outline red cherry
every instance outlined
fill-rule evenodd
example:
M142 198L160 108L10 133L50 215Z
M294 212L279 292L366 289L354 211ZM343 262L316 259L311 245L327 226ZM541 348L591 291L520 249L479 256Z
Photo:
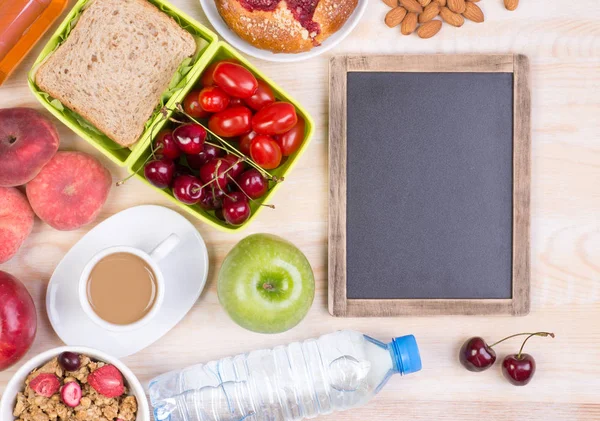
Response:
M228 183L229 179L227 176L226 171L230 167L231 163L223 158L216 158L209 161L201 167L199 172L200 178L204 184L211 182L213 180L217 179L216 183L212 182L209 186L215 185L216 188L218 183L219 189L224 189Z
M217 186L209 185L204 187L205 193L204 191L203 196L198 205L203 209L208 211L212 210L216 210L222 208L222 201L226 191L219 189Z
M218 157L222 156L225 152L223 150L214 146L205 143L203 147L203 151L196 155L187 155L186 159L189 166L194 169L198 170L205 164L212 159Z
M149 161L144 167L144 174L147 181L154 186L158 188L163 189L167 187L171 184L175 170L175 164L169 158L160 158L162 159Z
M268 190L268 183L266 179L262 176L258 170L251 168L242 173L236 180L238 184L240 189L251 199L255 200L263 196Z
M185 204L192 205L198 203L202 198L204 190L203 191L201 182L195 177L191 175L182 175L174 179L172 189L174 197L181 202Z
M236 156L232 154L228 154L223 158L228 161L230 164L231 169L227 172L228 179L231 178L235 179L244 171L245 165L243 161L242 161Z
M516 386L523 386L529 383L536 370L536 364L534 359L531 355L523 353L524 354L512 354L505 357L502 364L502 372L505 378L512 384Z
M188 123L189 124L184 124L176 128L173 132L173 136L176 143L180 150L186 154L191 155L199 154L203 149L204 143L207 136L206 130L198 124Z
M156 157L165 157L174 160L178 158L182 154L174 139L171 130L161 130L157 136L154 141L154 149Z
M496 352L480 337L472 337L462 345L459 355L459 359L462 365L468 370L474 372L480 372L486 370L494 364L496 360Z
M223 199L223 205L222 210L224 219L228 224L235 225L239 225L245 222L250 216L251 210L246 196L241 192L233 192L226 195Z

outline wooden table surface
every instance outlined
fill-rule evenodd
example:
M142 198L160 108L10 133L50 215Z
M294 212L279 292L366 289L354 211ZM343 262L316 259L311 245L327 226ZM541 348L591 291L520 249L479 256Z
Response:
M308 150L275 197L276 210L265 210L243 234L225 234L192 219L209 247L210 277L200 299L182 322L152 346L123 360L144 383L160 373L229 355L316 336L338 329L357 329L383 340L411 332L417 337L422 355L423 371L404 378L396 375L370 404L362 408L321 418L325 420L517 420L600 420L600 11L596 0L559 1L524 0L515 13L504 10L501 0L480 1L487 20L482 24L467 23L461 28L444 26L440 34L430 40L401 36L399 29L388 29L382 22L388 7L378 0L372 0L365 15L351 35L336 48L316 58L299 63L281 64L250 60L298 99L313 115L317 129ZM327 194L328 60L332 55L347 53L524 53L530 57L532 68L532 310L527 317L414 317L378 319L342 319L330 317L327 310ZM317 283L315 303L304 322L286 333L268 336L245 331L232 322L219 305L216 290L216 275L222 259L238 240L254 232L270 232L290 239L306 254L314 270ZM17 255L0 268L22 279L31 293L38 309L38 335L25 360L44 350L61 345L45 314L45 295L48 279L63 256L91 227L119 211L140 204L171 205L159 195L135 179L112 191L97 221L84 229L59 233L37 219L33 232ZM535 357L539 368L530 385L519 389L506 383L498 366L478 375L464 370L457 361L458 346L469 336L480 335L492 342L513 332L545 330L556 332L556 339L532 339L526 350ZM28 106L41 109L26 85L26 73L41 48L40 44L0 89L0 107ZM115 181L124 176L126 170L116 167L58 121L62 149L76 149L96 155L109 167ZM203 23L207 23L197 0L173 0L176 5ZM498 346L499 355L518 351L518 341ZM0 373L0 392L18 366Z

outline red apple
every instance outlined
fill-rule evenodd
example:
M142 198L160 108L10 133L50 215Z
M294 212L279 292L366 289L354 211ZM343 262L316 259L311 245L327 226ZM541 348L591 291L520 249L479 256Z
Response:
M36 110L28 108L7 108L0 110L0 186L11 187L25 184L35 177L46 163L51 159L58 150L59 142L58 133L52 122Z
M32 299L26 288L18 279L3 271L0 271L0 372L11 366L21 359L29 349L35 337L37 326L37 321L36 310Z
M26 185L27 196L33 210L38 217L51 226L59 230L74 230L93 221L99 213L108 196L112 182L110 172L93 156L81 152L59 151L34 179Z
M18 190L12 187L0 187L0 263L4 263L13 257L31 232L34 224L34 214L25 196Z

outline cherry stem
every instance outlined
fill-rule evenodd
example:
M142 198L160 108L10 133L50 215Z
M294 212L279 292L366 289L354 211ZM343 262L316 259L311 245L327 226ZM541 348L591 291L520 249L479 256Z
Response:
M520 333L508 336L488 346L491 348L496 345L509 339L519 336L529 335L532 336L544 336L542 337L549 336L554 337L554 333L544 332L537 332L533 333Z
M521 355L526 342L532 337L535 336L540 336L545 337L549 336L553 338L555 337L554 333L546 332L539 332L531 334L523 341L523 342L519 351L516 358L519 359L521 358Z
M236 180L231 177L229 177L230 179L239 189L250 201L255 202L255 200L250 197L241 187L237 182ZM271 204L267 204L261 203L260 206L264 206L273 209L275 209L275 206Z
M193 122L204 127L207 131L209 133L213 136L222 144L221 148L234 155L240 158L247 158L244 154L228 143L213 133L205 127L198 121L187 113L185 111L181 105L181 103L176 103L176 109L180 112ZM247 159L247 162L258 171L266 178L277 182L280 181L276 177L272 175L257 164L251 159ZM214 146L216 145L209 143Z

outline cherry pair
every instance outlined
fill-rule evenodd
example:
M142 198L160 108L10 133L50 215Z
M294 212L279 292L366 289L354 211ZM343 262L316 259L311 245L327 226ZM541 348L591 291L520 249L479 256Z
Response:
M535 372L536 368L535 360L530 354L522 353L525 343L533 336L550 337L554 338L555 334L547 332L537 332L533 333L521 333L509 336L501 340L489 345L480 337L473 337L467 340L461 348L459 355L460 363L468 370L474 372L480 372L485 370L492 366L496 360L496 353L492 348L496 345L508 339L518 336L527 335L518 353L507 355L504 359L502 365L502 371L505 378L512 384L518 386L523 386L529 383Z

